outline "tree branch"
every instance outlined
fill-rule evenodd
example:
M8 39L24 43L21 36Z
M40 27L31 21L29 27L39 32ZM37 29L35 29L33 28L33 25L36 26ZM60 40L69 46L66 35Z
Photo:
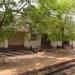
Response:
M6 10L8 8L6 4L6 0L3 0L3 4L4 4Z
M18 12L25 7L27 3L23 3L21 7L20 5L21 8L14 10L11 11L17 11Z
M19 11L25 7L27 3L23 3L25 4L20 8L17 10Z
M11 10L12 12L16 12L22 14L24 14L18 10Z
M3 24L6 14L4 14L2 20L0 22L0 30L1 28L3 25Z

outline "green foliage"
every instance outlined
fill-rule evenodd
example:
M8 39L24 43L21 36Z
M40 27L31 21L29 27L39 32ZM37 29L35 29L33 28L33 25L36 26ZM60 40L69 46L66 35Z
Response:
M27 28L29 32L28 34L30 33L31 35L36 33L39 37L39 35L41 36L45 33L47 33L49 37L50 40L52 41L63 40L61 41L68 40L75 40L75 25L73 23L72 18L72 14L74 14L75 2L74 0L35 0L35 4L33 0L19 0L17 4L15 1L16 0L1 0L0 3L0 28L1 33L0 35L5 35L4 38L5 37L7 37L6 34L8 33L3 33L6 32L1 29L6 28L8 28L9 31L10 28L14 30L13 31L17 31L17 29L23 27ZM14 29L15 27L16 25L16 29ZM10 34L8 32L9 36ZM12 31L10 32L12 33ZM2 36L2 38L4 37Z

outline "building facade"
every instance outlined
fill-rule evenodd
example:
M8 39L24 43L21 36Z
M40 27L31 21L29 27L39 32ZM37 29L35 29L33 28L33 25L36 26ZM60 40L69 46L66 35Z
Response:
M56 41L52 42L48 40L48 36L44 36L39 38L35 40L29 40L26 38L25 31L17 31L16 34L8 39L7 39L0 43L0 48L26 48L24 47L30 48L31 45L33 48L39 48L43 47L47 48L52 46L52 47L56 48L58 46L62 46L62 42L60 41L58 41L54 42ZM70 41L69 44L73 46L74 49L75 47L75 41Z
M0 43L0 48L22 48L27 47L28 48L32 45L34 47L40 47L41 45L41 43L40 39L30 41L26 39L25 34L24 36L24 32L19 32L21 31L18 32L13 36L8 39L7 39Z

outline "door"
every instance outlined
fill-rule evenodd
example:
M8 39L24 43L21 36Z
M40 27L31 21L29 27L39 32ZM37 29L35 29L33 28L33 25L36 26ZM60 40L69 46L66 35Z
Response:
M48 40L48 36L49 35L45 34L41 37L41 47L44 48L50 48L51 42L50 44L50 40Z
M24 47L24 33L22 32L17 32L13 37L9 38L8 43L8 47L11 48L19 48Z

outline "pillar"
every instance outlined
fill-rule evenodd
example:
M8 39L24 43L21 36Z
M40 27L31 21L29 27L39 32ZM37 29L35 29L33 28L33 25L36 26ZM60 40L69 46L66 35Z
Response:
M6 40L8 39L4 40L4 48L8 48L8 40Z

